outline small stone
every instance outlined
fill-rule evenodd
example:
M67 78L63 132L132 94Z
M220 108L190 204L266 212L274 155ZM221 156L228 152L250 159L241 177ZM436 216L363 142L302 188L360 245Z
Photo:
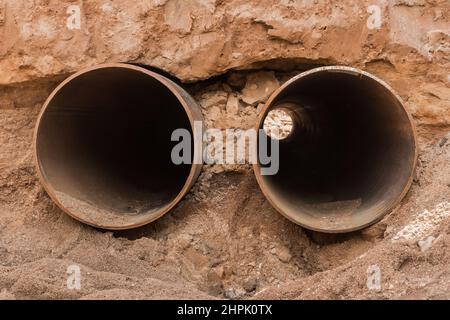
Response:
M216 106L212 106L214 107L211 107L210 111L207 115L207 118L212 121L216 121L220 119L222 116L222 112L220 108Z
M280 86L279 82L275 76L274 72L265 71L261 71L249 75L246 82L245 86L242 91L242 100L246 103L252 105L256 105L260 102L265 102L272 93Z
M177 240L178 245L181 249L185 249L189 247L193 239L192 235L188 234L182 234Z
M215 91L213 92L209 92L205 93L202 95L200 103L202 107L206 109L208 108L215 107L219 108L224 106L227 102L228 98L228 93L224 91Z
M256 290L258 281L257 280L256 278L252 277L245 280L245 282L243 284L243 288L248 292L252 292Z
M226 265L223 267L224 273L223 277L226 278L232 276L235 272L233 267L232 266L228 266Z
M213 268L210 270L209 271L207 277L209 282L221 282L221 281L224 277L225 273L224 268L220 266L220 267Z
M418 241L418 246L419 246L421 251L424 252L430 249L433 243L436 238L433 236L428 236L426 239Z
M441 148L445 145L448 140L448 137L443 137L439 143L439 147L441 147Z
M237 295L234 289L232 288L228 288L224 290L224 296L229 299L233 299L237 298Z
M237 52L233 52L232 55L233 59L240 59L238 58L242 57L242 53Z
M229 95L228 100L226 106L226 112L229 114L235 115L238 114L239 108L239 102L238 98L234 95Z
M280 260L281 261L286 263L290 261L292 257L292 256L287 248L283 247L281 248L279 248L276 253L278 257Z

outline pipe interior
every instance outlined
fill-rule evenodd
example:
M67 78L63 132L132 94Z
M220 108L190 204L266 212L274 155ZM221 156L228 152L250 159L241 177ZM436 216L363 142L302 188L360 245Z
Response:
M110 67L97 69L81 74L64 85L51 100L42 116L38 129L36 143L39 166L43 177L55 192L56 197L66 208L75 212L87 220L101 223L102 216L120 224L121 220L117 220L116 215L147 215L155 212L169 204L180 193L188 178L191 168L189 164L175 165L171 160L171 151L176 142L171 142L171 133L178 128L184 128L193 133L188 116L179 100L166 86L154 78L143 72L129 68Z
M296 222L317 230L335 232L359 228L372 222L377 219L398 200L407 185L413 170L415 155L415 141L411 122L401 103L392 92L376 80L361 74L338 71L323 71L309 74L294 81L278 94L265 112L280 108L289 108L294 121L294 127L289 137L280 141L280 166L277 175L260 177L272 201L283 213Z

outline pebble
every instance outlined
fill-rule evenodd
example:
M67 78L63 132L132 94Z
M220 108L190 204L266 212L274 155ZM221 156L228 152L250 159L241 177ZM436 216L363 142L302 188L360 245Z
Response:
M233 299L237 298L237 295L234 289L232 288L228 288L224 290L224 296L229 299Z
M249 75L246 82L245 86L242 91L242 95L241 99L246 103L252 105L256 105L261 102L265 102L272 93L280 86L279 82L275 76L274 72L260 71Z
M224 106L227 102L228 97L228 93L224 91L217 91L213 92L208 92L202 95L202 98L200 102L201 106L206 109L212 107L219 107Z
M283 247L281 248L279 248L276 253L280 261L284 262L285 263L289 262L291 260L292 256L287 248Z
M252 277L253 278L249 278L243 282L243 287L247 292L252 292L256 290L258 281L257 279Z
M238 98L234 95L230 94L226 105L226 112L229 114L233 115L237 115L239 110L239 102Z
M418 241L418 246L419 246L421 251L424 252L430 249L431 248L433 243L436 238L433 236L428 236L427 238Z

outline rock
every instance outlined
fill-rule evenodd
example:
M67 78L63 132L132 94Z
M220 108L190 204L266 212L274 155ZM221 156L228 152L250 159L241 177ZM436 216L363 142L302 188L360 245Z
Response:
M233 52L232 54L232 58L234 59L238 59L242 57L242 53L237 52Z
M229 114L233 115L237 115L239 110L239 102L238 98L234 95L229 95L228 100L226 106L226 112Z
M202 95L200 103L202 108L206 109L214 107L216 107L220 108L226 105L228 98L228 93L224 91L215 91L213 92L208 92Z
M226 265L222 268L224 268L224 278L227 278L231 276L236 273L235 272L234 268L235 267Z
M213 121L218 121L221 117L222 119L222 111L219 107L215 106L214 106L212 107L211 107L205 118L206 120Z
M232 288L228 288L224 290L224 296L229 299L233 299L237 298L237 295L234 289Z
M224 296L229 299L237 299L241 297L246 293L243 289L227 288L224 291Z
M213 282L221 282L225 275L225 272L223 267L219 266L220 267L213 268L209 270L207 277L208 281Z
M436 238L433 236L428 236L427 238L418 241L418 246L419 246L421 251L424 252L430 249L433 243Z
M289 251L289 249L285 247L281 247L276 250L276 254L280 260L281 261L285 263L287 263L291 260L292 256Z
M430 210L426 209L416 214L413 220L396 233L392 240L394 242L417 241L421 239L432 233L443 220L450 216L450 202L443 202L438 204ZM429 236L427 239L423 240L422 245L425 245L425 249L428 247L427 243L428 241L432 242Z
M247 292L251 292L255 291L257 287L258 281L256 278L252 277L244 281L243 286L243 287Z
M441 59L449 56L450 52L450 33L443 30L432 30L427 32L426 38L426 42L424 47L426 50L430 58L436 58Z
M248 76L245 86L242 91L242 95L241 99L246 103L252 105L256 105L260 102L265 102L272 93L280 86L279 82L275 76L274 72L261 71L259 72L253 73Z
M188 234L184 234L182 235L176 239L177 244L181 249L185 249L189 247L193 240L193 239L192 235Z
M440 140L439 145L440 149L441 148L447 143L448 139L448 137L444 137Z

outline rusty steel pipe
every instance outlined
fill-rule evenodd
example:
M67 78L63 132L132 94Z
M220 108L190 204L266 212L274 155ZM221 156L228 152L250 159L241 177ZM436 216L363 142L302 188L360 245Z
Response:
M39 177L46 191L60 208L75 219L96 227L113 230L128 229L144 225L160 217L174 207L193 185L201 170L201 164L187 164L175 165L171 160L171 150L175 143L170 140L173 129L186 128L193 136L191 143L191 153L194 159L202 149L197 143L193 126L194 121L202 121L201 111L194 100L176 83L161 75L138 66L117 63L100 65L76 73L65 80L48 97L38 118L34 135L35 160Z
M416 135L411 116L405 109L399 96L383 81L366 72L354 68L338 66L316 68L300 74L287 82L270 97L259 117L257 129L262 129L268 112L280 108L287 110L293 121L293 130L289 136L279 144L279 171L274 175L261 175L262 166L259 161L253 166L259 186L273 207L290 220L306 228L317 231L331 233L349 232L363 228L376 222L393 209L407 192L412 182L417 156Z

